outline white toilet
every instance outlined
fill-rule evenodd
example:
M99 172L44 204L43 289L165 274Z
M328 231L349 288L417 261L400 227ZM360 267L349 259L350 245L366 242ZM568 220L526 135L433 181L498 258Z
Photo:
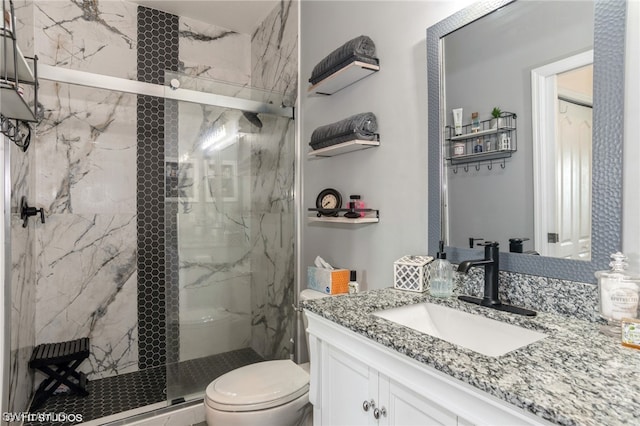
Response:
M204 400L206 421L209 426L288 426L312 424L312 411L308 396L309 384L308 364L301 367L290 360L275 360L262 362L242 367L221 376L207 386ZM300 295L300 301L329 296L312 290L303 290ZM307 326L306 317L303 316L305 331Z

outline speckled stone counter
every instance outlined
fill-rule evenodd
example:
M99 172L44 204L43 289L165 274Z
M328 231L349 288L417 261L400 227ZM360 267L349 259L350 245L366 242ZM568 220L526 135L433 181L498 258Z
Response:
M640 351L622 347L618 338L605 336L599 330L598 324L553 314L539 312L536 317L525 317L493 310L459 301L454 298L442 300L423 294L405 292L389 288L302 302L304 308L368 338L473 386L494 396L552 422L565 425L595 425L640 424ZM547 338L499 357L489 357L369 314L376 311L420 302L432 302L545 333Z

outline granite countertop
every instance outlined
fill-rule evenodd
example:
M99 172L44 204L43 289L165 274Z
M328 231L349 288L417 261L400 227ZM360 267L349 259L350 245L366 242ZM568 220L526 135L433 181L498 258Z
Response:
M433 298L426 294L414 293L389 288L302 302L304 308L368 338L473 386L494 396L552 422L565 425L591 425L640 424L640 350L623 347L619 339L601 334L598 324L543 312L534 317L526 317L494 310L459 301L455 298L445 299ZM421 302L432 302L545 333L548 337L527 346L498 357L489 357L369 314L380 310Z

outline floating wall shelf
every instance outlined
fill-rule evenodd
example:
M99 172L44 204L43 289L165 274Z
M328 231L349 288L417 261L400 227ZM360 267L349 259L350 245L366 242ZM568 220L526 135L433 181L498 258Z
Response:
M316 84L309 87L308 92L312 92L319 95L331 95L348 86L380 70L381 66L358 61L354 61L343 68L330 75Z
M352 209L346 209L342 208L338 209L328 209L310 208L307 210L316 214L307 217L309 222L320 222L337 223L352 224L375 223L379 223L379 210L375 209L355 209L356 212L364 212L366 216L357 218L348 218L343 216L342 214L350 211ZM319 211L336 213L339 216L322 216Z
M366 140L352 140L324 148L313 150L308 153L308 158L318 158L331 157L356 151L380 146L380 142L376 140L372 141Z
M379 218L375 218L373 217L369 218L365 217L365 218L352 219L341 217L325 217L309 216L308 219L309 222L324 222L337 223L352 224L375 223L379 223Z

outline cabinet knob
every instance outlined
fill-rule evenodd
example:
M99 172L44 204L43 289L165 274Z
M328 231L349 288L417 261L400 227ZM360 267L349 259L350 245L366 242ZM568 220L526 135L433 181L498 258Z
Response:
M375 419L379 419L380 417L381 416L386 417L387 413L386 408L382 407L380 409L376 408L374 408L373 413Z
M375 403L373 399L369 401L365 400L362 405L363 410L366 412L371 408L375 408Z

